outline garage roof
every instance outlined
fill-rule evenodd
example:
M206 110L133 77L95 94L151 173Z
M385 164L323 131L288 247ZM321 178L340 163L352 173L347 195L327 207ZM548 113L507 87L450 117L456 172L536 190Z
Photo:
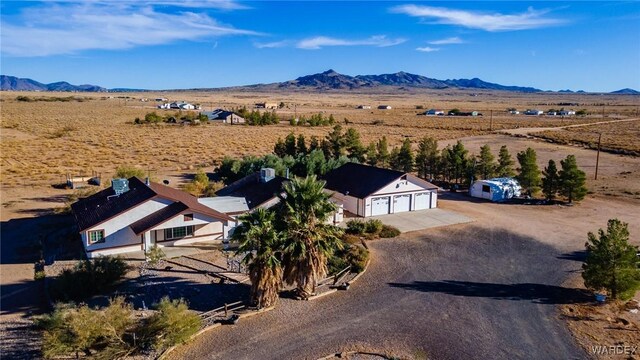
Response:
M323 178L326 182L325 188L362 199L367 197L394 181L403 177L422 186L426 189L437 189L436 186L430 183L410 174L394 170L354 163L349 162L342 166L327 173Z

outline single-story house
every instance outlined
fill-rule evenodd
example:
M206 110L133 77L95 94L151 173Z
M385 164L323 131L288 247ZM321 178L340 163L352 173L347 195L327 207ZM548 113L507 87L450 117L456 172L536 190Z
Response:
M378 109L385 110L389 110L393 108L389 105L380 105L379 104Z
M542 115L544 112L541 110L533 109L529 109L524 112L524 115Z
M469 194L473 197L481 198L496 202L502 202L515 197L519 197L521 194L521 187L515 179L511 178L495 178L491 179L474 181L469 190Z
M437 208L437 193L438 187L411 174L398 171L354 163L348 163L327 173L323 178L326 182L326 189L341 194L344 210L358 216L365 217L433 208Z
M278 104L275 102L262 102L260 103L256 103L255 106L257 108L272 109L276 109L278 108Z
M88 258L104 255L110 255L150 249L155 244L161 247L187 244L202 241L222 240L227 238L230 223L235 223L235 218L199 203L197 198L185 192L160 184L132 177L128 179L112 179L112 186L86 198L82 199L71 205L86 254Z
M223 123L236 124L245 123L245 119L239 115L233 112L221 109L217 109L209 112L202 112L202 114L206 115L209 121L219 121Z
M560 110L558 114L561 116L571 116L576 114L577 113L573 110Z
M510 110L509 113L513 115L517 115L521 113L520 112L516 110Z
M371 109L371 106L369 105L359 105L358 104L357 109Z
M443 110L432 109L428 109L424 114L424 115L431 116L442 116L445 114Z
M551 116L556 116L557 114L557 112L555 111L548 111L546 115Z

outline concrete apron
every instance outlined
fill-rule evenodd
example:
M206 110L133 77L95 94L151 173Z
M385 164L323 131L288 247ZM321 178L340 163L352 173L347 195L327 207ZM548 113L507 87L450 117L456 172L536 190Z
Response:
M403 233L408 232L422 230L435 227L472 222L474 219L457 213L436 208L437 209L430 209L375 216L367 219L380 219L384 224L396 227Z

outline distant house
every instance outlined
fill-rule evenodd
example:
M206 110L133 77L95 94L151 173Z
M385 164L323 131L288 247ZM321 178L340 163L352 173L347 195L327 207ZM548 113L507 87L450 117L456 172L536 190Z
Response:
M555 111L550 111L545 115L552 116L556 116L557 114L557 112Z
M515 179L509 178L495 178L491 179L474 181L469 190L469 194L473 197L481 198L496 202L502 202L521 195L521 188L519 184Z
M443 110L432 109L428 109L424 114L424 115L431 116L442 116L445 114Z
M132 177L128 179L114 179L111 187L78 201L71 206L87 257L92 258L102 255L108 255L139 251L148 251L153 246L173 246L205 241L221 241L227 238L230 223L234 224L236 219L199 203L197 198L185 192L162 185Z
M449 111L448 114L450 116L483 116L482 113L481 113L477 111L468 112L454 111Z
M179 105L179 109L184 110L195 110L196 108L196 106L192 104L188 103L183 103Z
M371 106L369 105L359 105L358 104L357 109L371 109Z
M437 186L408 173L354 163L347 163L342 166L329 172L323 177L326 181L326 189L338 193L334 196L339 196L345 210L357 216L365 217L434 208L437 206Z
M168 100L165 98L155 98L155 101L158 102L165 102Z
M558 115L563 116L571 116L576 114L576 112L572 110L560 110L558 113Z
M517 115L521 113L520 112L516 110L510 110L509 113L513 115Z
M378 109L385 110L389 110L393 108L389 105L380 105L379 104Z
M169 109L171 108L171 104L167 103L163 103L165 104L158 105L157 108L160 109Z
M533 109L529 109L524 112L525 115L542 115L544 112L541 110Z
M262 102L260 103L256 103L255 106L257 108L272 109L276 109L278 108L278 104L275 102Z
M221 109L217 109L210 112L202 112L202 114L206 115L209 121L219 121L223 123L234 124L240 124L245 123L245 119L239 115L233 112Z

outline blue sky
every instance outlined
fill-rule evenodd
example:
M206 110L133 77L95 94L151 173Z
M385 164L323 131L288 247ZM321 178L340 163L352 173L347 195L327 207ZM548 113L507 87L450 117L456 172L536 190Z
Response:
M283 81L330 69L349 75L390 73L404 71L439 79L479 77L483 80L508 85L531 86L547 90L611 91L627 87L640 89L640 1L595 2L526 1L465 2L443 1L398 1L316 2L177 0L158 0L10 1L0 2L1 18L1 74L26 77L46 83L64 80L74 84L89 83L111 88L116 87L163 89L229 86Z

